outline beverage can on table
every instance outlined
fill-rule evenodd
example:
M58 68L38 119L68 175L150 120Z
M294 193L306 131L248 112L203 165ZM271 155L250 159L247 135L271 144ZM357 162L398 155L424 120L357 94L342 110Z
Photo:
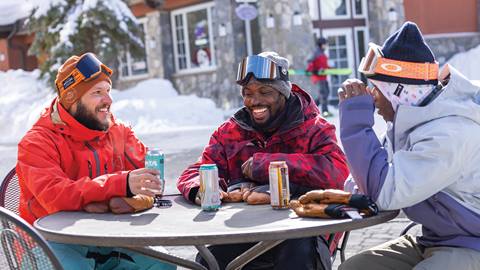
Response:
M288 167L285 161L276 161L270 162L269 169L269 176L270 194L271 206L275 209L285 209L289 207L290 192L289 187L289 182Z
M163 152L158 148L154 147L148 147L147 149L147 153L145 157L145 168L149 168L156 169L161 172L160 173L159 179L161 184L161 190L150 190L153 192L158 195L163 195L165 187L165 183L164 164L165 156Z
M200 190L199 188L201 202L201 206L202 210L207 211L217 211L220 207L221 203L220 199L220 195L218 175L218 170L216 164L202 164L199 169L200 181Z

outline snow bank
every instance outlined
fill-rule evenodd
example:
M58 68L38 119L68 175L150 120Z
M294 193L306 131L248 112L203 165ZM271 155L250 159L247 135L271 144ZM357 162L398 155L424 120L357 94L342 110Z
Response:
M178 95L177 92L169 81L161 79L151 79L139 83L136 87L123 91L115 91L111 94L114 99L112 110L116 117L130 123L138 134L153 133L178 129L184 129L197 128L200 126L206 126L219 125L223 120L223 111L217 108L212 100L204 98L200 98L194 95L186 96Z
M459 53L450 58L447 62L457 69L469 79L474 80L480 80L480 70L479 66L480 58L480 45L470 50L465 52Z
M131 124L137 134L147 134L180 130L196 129L207 126L218 126L223 120L223 111L217 108L212 100L198 97L194 95L186 96L178 95L170 82L162 79L152 79L141 82L136 86L124 91L113 90L112 95L114 102L111 109L115 116L122 121ZM48 106L55 96L54 91L49 88L46 82L38 80L39 71L27 72L20 70L10 70L6 72L0 72L0 133L0 144L16 144L30 127L35 123L43 109Z

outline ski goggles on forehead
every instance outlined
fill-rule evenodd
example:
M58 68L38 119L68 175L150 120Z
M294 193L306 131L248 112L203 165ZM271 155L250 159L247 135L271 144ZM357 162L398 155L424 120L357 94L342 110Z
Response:
M61 82L57 82L56 86L60 93L66 90L74 87L83 81L87 82L92 80L98 77L102 72L109 77L112 75L112 70L104 64L98 60L94 54L90 53L86 53L80 58L76 65L74 70Z
M358 71L368 77L376 74L380 74L394 77L398 77L412 79L416 79L428 81L438 79L438 73L439 67L438 63L424 63L408 62L384 58L381 49L381 47L373 43L369 43L369 48L365 57L363 57L359 66Z
M243 59L238 65L237 78L236 82L241 85L244 85L248 80L250 75L254 76L256 79L260 80L264 79L271 80L279 80L288 81L288 69L281 67L276 64L271 60L267 58L256 55L252 56L249 56Z

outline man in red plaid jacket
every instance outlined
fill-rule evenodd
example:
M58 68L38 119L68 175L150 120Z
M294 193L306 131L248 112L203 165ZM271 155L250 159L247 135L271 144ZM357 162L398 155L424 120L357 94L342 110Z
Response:
M245 106L219 127L212 135L199 160L187 168L178 179L177 186L185 198L195 203L199 187L199 167L203 164L216 164L219 172L220 184L225 191L235 184L243 182L253 182L258 185L264 185L269 183L268 168L270 161L287 161L292 194L294 196L312 189L343 189L343 184L349 172L344 154L336 142L335 127L322 118L312 97L296 85L292 85L288 78L288 60L273 52L265 52L258 55L246 57L239 65L237 83L242 86L242 95ZM244 269L258 269L259 265L272 269L331 269L329 250L323 237L311 237L307 238L287 240L246 265ZM221 270L235 257L256 243L221 245L208 247L219 261ZM201 263L206 265L202 259L198 258Z

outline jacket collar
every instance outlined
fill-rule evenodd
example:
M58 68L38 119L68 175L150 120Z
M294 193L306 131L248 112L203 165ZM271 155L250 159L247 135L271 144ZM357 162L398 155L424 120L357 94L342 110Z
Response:
M52 102L49 108L44 112L39 120L35 125L43 126L56 131L57 132L70 136L77 141L89 141L97 138L99 139L103 137L109 131L102 131L92 130L86 127L80 123L66 110L63 107L58 101L58 98L55 98ZM115 119L112 114L112 122L111 126L115 125Z

